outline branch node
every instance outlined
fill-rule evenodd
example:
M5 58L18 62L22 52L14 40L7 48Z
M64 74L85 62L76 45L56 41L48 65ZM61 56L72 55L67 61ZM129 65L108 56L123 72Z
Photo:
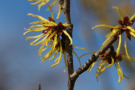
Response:
M67 30L72 30L73 26L73 24L71 24L67 23Z
M59 0L59 4L62 5L63 5L64 1L65 0Z

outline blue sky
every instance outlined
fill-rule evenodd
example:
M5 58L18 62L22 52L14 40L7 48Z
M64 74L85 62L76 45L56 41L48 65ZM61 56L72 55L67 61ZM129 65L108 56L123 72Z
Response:
M0 81L5 80L7 85L4 90L36 90L38 84L41 83L42 89L43 90L55 90L66 90L67 86L67 72L63 72L64 68L64 61L62 61L59 65L52 69L50 66L54 63L54 61L50 61L48 60L43 63L39 62L42 61L38 55L38 50L40 46L34 47L29 45L30 41L32 40L25 41L25 37L29 35L23 36L23 32L25 32L24 28L28 28L30 26L29 23L34 21L38 19L36 19L27 15L27 13L31 13L40 15L45 17L46 18L51 15L49 11L46 11L46 6L42 7L40 13L37 9L37 6L32 6L29 1L25 0L14 0L4 1L5 0L1 1L0 10L0 42L1 40L0 48L1 58L0 63L3 65L0 65L0 75ZM85 90L103 90L103 86L109 85L111 86L113 90L124 90L128 88L128 84L129 80L123 79L121 83L117 84L118 77L117 72L114 66L106 70L99 78L99 82L97 82L96 77L96 75L97 65L95 65L91 72L86 72L81 75L77 80L75 86L75 90L83 90L85 87ZM99 35L100 33L95 34L98 31L92 31L93 35L94 35L98 36L94 39L98 42L97 43L96 47L94 48L90 44L90 46L84 41L82 36L80 33L82 33L81 28L78 24L77 19L73 18L76 15L73 10L83 10L79 7L79 3L77 3L76 2L77 0L71 2L71 7L78 8L72 10L71 14L72 21L74 25L73 38L73 45L87 48L91 46L90 51L98 51L104 39L103 36ZM74 55L74 65L76 70L79 66L79 64L76 57ZM82 61L82 65L83 64L87 61L90 56L90 55L83 57ZM85 51L74 49L77 53L79 55L80 55L86 52ZM62 21L64 24L64 20L63 13L59 20L55 21L57 22ZM124 71L126 75L130 76L130 74L128 71ZM57 12L58 11L54 12L55 18L57 14ZM73 6L74 2L76 4ZM107 80L102 80L105 78ZM3 83L1 82L0 82L1 85ZM93 14L93 18L95 18Z

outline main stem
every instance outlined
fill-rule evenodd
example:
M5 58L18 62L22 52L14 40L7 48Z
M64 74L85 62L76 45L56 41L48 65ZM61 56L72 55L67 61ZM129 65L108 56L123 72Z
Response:
M73 50L72 45L69 46L70 41L67 36L65 39L65 46L67 54L68 69L68 86L67 90L73 90L74 86L74 84L75 80L71 80L70 76L73 74L74 70L73 63L73 61L72 48ZM65 22L66 22L68 26L67 29L68 34L72 37L72 34L73 26L71 22L70 11L70 0L64 0L63 4L62 5L63 10L65 18Z

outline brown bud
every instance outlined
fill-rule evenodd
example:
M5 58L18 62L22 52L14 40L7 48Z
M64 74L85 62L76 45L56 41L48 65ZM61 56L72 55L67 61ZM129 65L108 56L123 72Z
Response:
M59 21L58 26L62 26L62 22L60 22Z
M54 22L55 22L53 18L49 17L48 16L48 20Z
M123 24L122 20L118 20L118 22L120 25L124 25Z
M124 19L124 21L128 22L129 20L128 16L125 16Z

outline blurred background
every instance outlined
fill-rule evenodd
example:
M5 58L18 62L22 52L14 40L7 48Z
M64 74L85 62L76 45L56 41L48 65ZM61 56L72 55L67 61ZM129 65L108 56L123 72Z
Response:
M38 84L41 84L41 90L67 90L67 71L63 73L64 69L64 60L62 60L60 64L54 68L49 67L55 62L53 60L51 61L48 60L42 63L40 58L38 55L38 50L40 46L33 47L28 44L33 40L26 41L24 38L32 34L30 33L23 37L23 32L25 32L24 28L28 28L30 26L29 23L37 20L38 19L28 16L27 17L27 13L31 13L35 14L40 15L46 18L51 15L49 11L46 10L48 6L43 6L39 12L36 4L35 6L31 5L29 1L25 0L9 0L7 1L1 0L0 11L0 32L1 30L0 37L0 90L37 90ZM92 52L98 51L105 40L105 35L111 30L107 28L97 28L91 31L91 27L95 26L95 25L99 24L118 25L117 21L120 19L116 11L117 10L112 9L112 6L118 6L122 12L123 16L132 16L135 12L135 0L71 0L71 16L72 22L74 26L73 35L73 45L88 48ZM77 80L75 86L75 90L115 90L135 90L135 64L124 59L120 64L123 70L123 73L131 79L124 79L118 84L118 75L115 66L105 70L99 77L99 81L97 83L96 76L96 72L99 62L94 66L91 72L86 72L81 75ZM130 55L135 57L134 51L135 49L134 45L135 41L132 37L132 41L127 41L128 48ZM76 57L74 55L74 66L75 70L79 67L79 63ZM58 3L56 3L53 9L55 18L57 16L58 8ZM82 65L88 60L91 55L87 55L81 59ZM82 50L74 49L79 56L87 52ZM64 24L64 15L62 14L59 20L54 20L57 22L62 21ZM118 42L113 45L117 48ZM121 53L123 53L124 50L122 45ZM123 34L123 39L125 36ZM124 39L122 42L123 43Z

